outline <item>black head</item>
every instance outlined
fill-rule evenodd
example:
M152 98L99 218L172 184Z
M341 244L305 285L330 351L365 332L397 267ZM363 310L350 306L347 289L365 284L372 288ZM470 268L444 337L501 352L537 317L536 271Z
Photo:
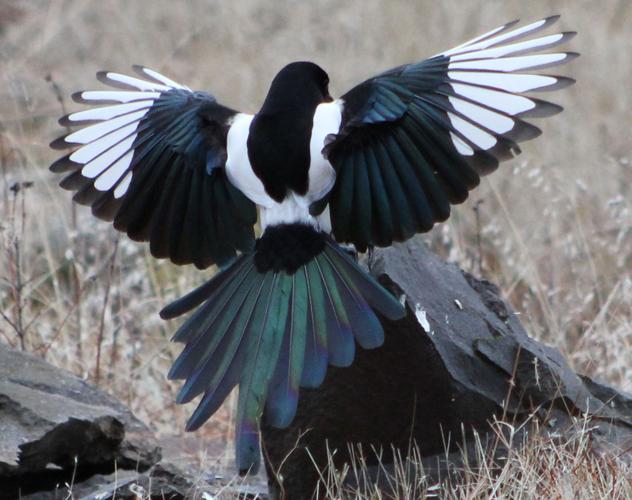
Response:
M329 78L326 72L316 64L309 62L295 62L289 64L279 71L272 82L267 96L261 111L274 111L291 108L302 107L312 108L323 102L328 102L332 100L328 90Z
M250 127L247 145L249 158L254 172L262 181L268 195L278 202L283 201L289 189L302 196L306 194L308 189L308 172L310 164L310 141L315 110L320 103L332 101L328 91L329 76L318 65L308 62L295 62L284 67L273 79L267 96L261 109L254 118Z

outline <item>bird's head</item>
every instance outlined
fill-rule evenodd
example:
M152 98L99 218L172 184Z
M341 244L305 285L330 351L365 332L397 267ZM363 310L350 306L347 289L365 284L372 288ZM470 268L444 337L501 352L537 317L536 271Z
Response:
M272 112L301 107L312 108L323 102L329 102L333 100L328 91L329 78L326 72L314 63L301 61L288 64L274 77L262 108L261 112Z

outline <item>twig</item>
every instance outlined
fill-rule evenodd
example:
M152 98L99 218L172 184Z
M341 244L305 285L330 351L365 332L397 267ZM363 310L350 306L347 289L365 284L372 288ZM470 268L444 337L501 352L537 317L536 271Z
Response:
M114 249L110 258L106 282L106 285L101 313L100 317L99 330L97 338L97 349L95 367L95 383L98 387L100 379L101 353L105 327L105 314L109 299L111 286L119 240L119 234L117 234L114 245Z
M13 194L13 201L11 211L11 218L13 226L12 250L8 251L14 278L12 282L12 289L15 306L15 316L13 321L9 322L18 337L21 350L26 350L26 331L23 320L24 311L23 302L23 294L24 284L22 275L21 256L21 247L20 243L23 236L26 223L25 192L26 189L32 187L33 183L28 181L26 182L15 182L10 188ZM16 218L18 202L18 197L22 192L19 206L20 212L20 225L19 230L17 227Z
M483 255L481 233L481 224L480 207L484 201L483 199L479 199L474 205L473 210L475 214L476 226L476 238L478 255L478 259L477 264L479 277L483 275Z

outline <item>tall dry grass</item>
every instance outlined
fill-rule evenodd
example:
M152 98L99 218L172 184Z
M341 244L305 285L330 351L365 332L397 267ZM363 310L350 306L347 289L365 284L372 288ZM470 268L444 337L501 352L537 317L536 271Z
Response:
M168 343L176 324L160 322L157 313L162 305L206 279L212 271L198 272L151 259L146 247L119 237L108 224L93 219L85 208L74 206L46 168L56 157L47 144L61 132L55 121L64 112L79 108L67 99L72 91L95 86L93 73L104 68L125 71L135 62L153 67L194 88L209 89L223 102L240 109L255 112L274 73L289 60L314 59L330 73L334 95L378 71L435 53L516 17L529 21L555 12L563 15L559 28L580 31L570 48L583 56L561 72L577 78L579 84L549 98L566 106L564 114L541 123L544 136L523 146L524 154L485 180L465 204L455 209L449 222L435 228L428 238L436 250L460 265L499 284L532 335L561 349L576 369L632 391L632 103L629 83L632 79L632 3L627 0L490 1L370 0L302 2L298 0L228 2L195 0L189 2L101 0L0 0L0 341L32 351L95 382L127 402L137 414L163 434L180 433L191 407L180 409L173 404L177 386L164 377L179 348ZM203 435L223 441L230 433L229 403L205 428Z
M458 457L445 458L442 480L437 480L436 467L421 458L418 448L414 448L407 458L397 454L394 464L368 465L368 458L380 451L350 447L351 462L341 469L335 467L332 451L328 465L321 469L317 489L324 497L349 500L405 500L425 498L437 498L449 500L559 499L587 500L604 499L628 499L632 497L631 468L611 456L595 454L591 441L592 423L588 417L574 420L568 433L561 436L534 426L529 430L535 433L524 433L525 429L498 422L493 423L492 444L486 438L479 435L460 450L461 464ZM527 422L522 425L529 427L532 423Z

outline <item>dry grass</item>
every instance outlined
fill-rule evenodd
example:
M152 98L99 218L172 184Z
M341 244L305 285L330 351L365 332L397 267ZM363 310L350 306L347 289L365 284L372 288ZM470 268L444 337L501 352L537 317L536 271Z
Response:
M419 498L440 498L448 500L503 499L532 499L536 498L589 500L596 499L627 499L632 497L631 468L613 457L596 454L591 445L591 421L585 418L577 420L563 436L549 433L535 425L526 433L505 423L496 422L493 426L495 438L491 446L479 438L469 445L470 449L462 449L463 463L451 466L443 472L441 478L424 466L418 452L414 452L407 458L399 458L394 465L367 466L367 456L375 452L352 448L354 460L340 471L333 467L333 456L330 455L330 465L321 472L319 489L328 498L351 499L400 500Z
M94 85L93 72L101 68L127 70L132 63L148 64L196 88L211 89L223 102L244 110L255 110L275 72L290 59L313 59L329 71L335 94L379 70L432 54L517 16L528 20L556 12L563 13L561 28L580 31L571 47L583 56L565 70L580 83L552 98L567 108L563 114L542 124L545 136L523 147L524 154L488 178L465 205L456 208L449 222L434 229L430 236L434 248L458 264L499 284L532 335L560 348L577 370L632 391L632 141L630 137L632 53L632 4L627 0L593 2L586 0L484 1L390 1L369 0L304 2L285 0L272 4L259 0L228 2L195 0L185 4L163 0L128 2L121 0L0 0L0 313L0 341L25 348L100 384L129 404L136 413L163 434L180 433L190 408L177 408L173 402L178 385L166 382L164 376L179 348L167 342L176 325L160 322L157 313L161 306L208 277L212 271L201 273L153 260L145 247L117 237L107 224L94 220L87 209L74 207L46 168L56 157L46 144L61 132L55 122L64 109L77 109L65 96L76 90ZM230 402L204 428L203 435L223 440L230 432ZM527 456L506 462L508 478L522 475L524 485L545 472L527 468ZM567 451L542 442L537 452L567 465ZM456 498L473 498L462 489Z

